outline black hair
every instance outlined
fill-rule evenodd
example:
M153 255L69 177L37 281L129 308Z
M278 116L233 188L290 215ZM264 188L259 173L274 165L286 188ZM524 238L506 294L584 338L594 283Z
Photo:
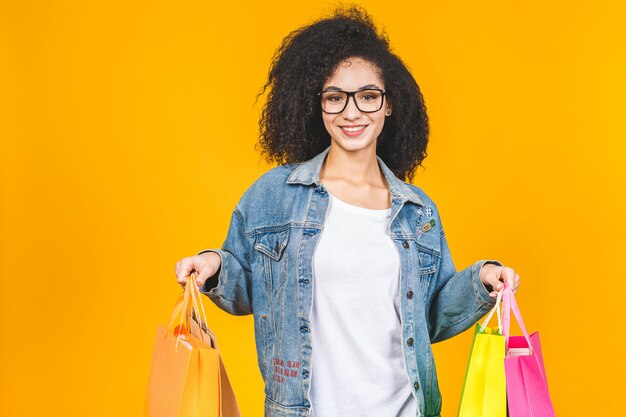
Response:
M386 117L383 129L378 137L376 153L399 179L411 181L417 168L426 156L429 128L425 104L418 85L401 59L390 50L388 35L383 31L379 33L370 15L359 6L352 5L348 7L338 6L330 17L322 18L292 31L283 40L281 45L274 54L268 73L267 81L257 98L270 88L259 122L259 144L268 162L282 164L306 161L324 150L330 143L330 136L324 125L318 93L341 62L350 57L359 57L375 65L388 93L385 97L393 107L391 115Z

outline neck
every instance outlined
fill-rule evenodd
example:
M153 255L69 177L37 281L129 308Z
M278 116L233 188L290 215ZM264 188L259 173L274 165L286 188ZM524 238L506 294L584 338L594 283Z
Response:
M378 163L374 146L358 151L351 152L344 149L331 143L330 149L323 163L320 173L320 179L341 179L352 183L361 184L369 184L386 187L386 182Z

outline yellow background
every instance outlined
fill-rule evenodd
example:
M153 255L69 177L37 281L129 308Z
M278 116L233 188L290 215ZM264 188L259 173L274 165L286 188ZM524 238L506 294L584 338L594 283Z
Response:
M166 322L180 289L174 278L175 261L223 242L233 207L246 188L268 168L254 149L262 100L254 105L255 97L264 82L271 56L286 33L331 10L332 2L253 1L216 3L205 1L1 1L0 9L0 416L140 416L157 324ZM626 144L626 14L621 1L367 1L361 2L390 35L393 48L406 62L424 92L432 127L429 156L413 181L433 197L440 209L458 270L481 258L495 258L516 269L523 279L518 298L528 328L540 331L553 401L559 416L621 415L626 368L621 340L625 329L623 320ZM205 302L245 417L262 415L263 389L257 366L251 317L234 317ZM446 417L455 416L471 341L471 331L435 346Z

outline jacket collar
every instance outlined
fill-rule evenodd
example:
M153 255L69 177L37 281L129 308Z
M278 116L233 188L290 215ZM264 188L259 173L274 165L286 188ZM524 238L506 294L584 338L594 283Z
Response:
M286 182L289 184L303 184L308 185L315 184L320 186L319 174L324 160L331 147L329 145L324 151L312 158L298 165L289 176ZM387 181L392 196L396 196L405 199L421 206L425 205L416 192L411 189L406 183L397 178L393 172L388 168L381 158L377 156L378 163Z

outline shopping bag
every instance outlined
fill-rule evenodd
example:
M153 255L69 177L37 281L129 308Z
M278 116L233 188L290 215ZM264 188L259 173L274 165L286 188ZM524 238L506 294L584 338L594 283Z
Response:
M469 357L464 384L462 390L458 414L459 417L506 417L506 390L504 368L505 345L503 336L500 331L501 327L501 293L499 293L495 305L486 318L482 325L476 324L473 341ZM487 325L495 311L498 321L498 327L490 329Z
M550 398L540 341L538 332L529 335L526 329L512 290L505 284L503 291L503 313L502 317L503 333L505 340L506 355L504 361L506 380L508 409L510 417L555 417L555 412ZM523 334L522 336L510 336L510 315L512 311Z
M221 355L219 355L219 375L218 382L220 390L221 417L241 417L240 412L233 388L228 377ZM216 336L209 328L205 320L194 310L192 310L191 333L198 338L205 341L219 354L219 349Z
M215 337L208 327L206 317L194 276L190 276L187 280L185 291L179 296L167 326L160 325L157 330L144 406L144 417L240 417L236 401L219 353ZM227 393L222 399L222 391L225 389Z

